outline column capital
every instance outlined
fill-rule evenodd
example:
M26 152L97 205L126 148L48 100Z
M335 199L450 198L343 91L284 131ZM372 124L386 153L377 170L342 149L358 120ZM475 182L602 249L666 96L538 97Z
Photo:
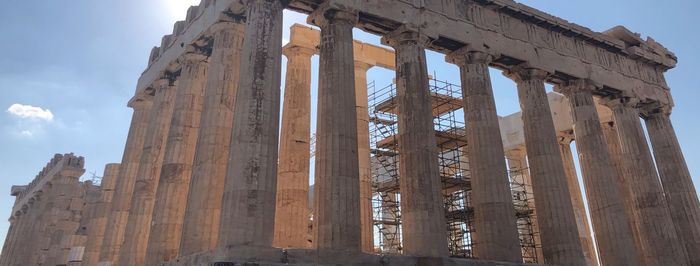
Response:
M573 131L571 130L567 131L557 132L557 138L559 143L564 145L568 145L574 141L575 140L575 136Z
M152 104L153 96L149 94L138 94L133 97L129 102L127 106L136 110L143 110L149 108Z
M365 72L376 65L362 61L355 60L354 63L354 68L357 70L364 70Z
M517 82L520 82L534 80L540 80L544 81L550 74L550 73L544 70L539 69L530 67L524 64L522 65L518 65L510 69L503 72L505 76L512 79Z
M299 46L297 45L291 45L289 44L284 46L282 50L282 54L288 58L295 57L312 57L313 55L317 53L317 50L312 48Z
M191 46L189 46L194 48L188 48L186 53L185 53L177 60L182 64L187 64L203 62L207 60L208 58L208 54L206 54L202 51L201 51L197 48Z
M424 48L430 41L430 36L426 34L419 29L407 26L408 25L403 25L395 30L388 33L381 38L381 43L395 48L401 44L412 43L416 44Z
M467 45L446 55L446 62L454 64L460 66L471 64L484 64L488 65L494 60L494 56L488 53L481 51L474 50L471 46Z
M243 34L245 27L245 22L239 22L235 20L231 19L231 20L227 19L227 20L220 21L211 26L208 31L211 35L215 35L220 32L227 31L240 31L242 35Z
M628 108L639 109L639 99L625 94L617 94L619 95L614 95L606 97L600 99L599 104L606 106L613 110L617 108Z
M672 111L672 107L668 105L663 105L658 102L651 102L653 103L649 103L641 105L640 108L641 114L644 119L648 119L658 117L668 117L671 115Z
M359 18L359 12L356 10L348 9L332 6L331 6L333 1L326 1L310 14L307 19L307 23L318 26L322 28L332 22L343 21L348 23L354 26L358 22Z
M511 159L516 159L520 160L525 159L527 155L525 147L524 146L522 147L513 149L505 151L505 156Z
M555 91L563 94L569 97L572 93L581 92L592 92L602 87L603 86L589 79L576 79L574 80L570 80L556 86L555 87Z

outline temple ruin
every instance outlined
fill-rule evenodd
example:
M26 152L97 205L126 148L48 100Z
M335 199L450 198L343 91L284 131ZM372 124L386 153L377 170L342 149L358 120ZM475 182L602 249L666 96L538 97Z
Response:
M108 164L101 185L81 181L83 158L58 154L30 185L11 188L17 199L10 220L11 225L0 259L0 265L169 265L287 265L700 265L700 203L670 119L674 103L663 74L676 66L677 57L659 43L620 26L597 32L509 0L203 0L154 48L128 107L134 111L121 164ZM516 83L521 112L498 117L489 70L496 68ZM444 54L446 62L459 67L460 81L441 80L427 72L426 49ZM284 9L309 15L307 22L321 30L298 24L292 25L290 42L281 46ZM367 78L367 70L377 67L396 72L392 84L379 84ZM319 78L315 135L311 135L311 78ZM381 37L383 47L357 41L352 37L355 28ZM319 57L319 77L312 77L313 55ZM286 59L285 84L281 84L283 55ZM581 168L583 187L579 185L576 160ZM554 92L546 92L545 83L554 85ZM309 184L312 164L314 183Z

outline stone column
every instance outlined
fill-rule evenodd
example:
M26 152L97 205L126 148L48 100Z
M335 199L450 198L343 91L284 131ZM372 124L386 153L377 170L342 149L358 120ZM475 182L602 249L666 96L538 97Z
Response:
M150 227L150 236L148 231L144 232L148 237L148 242L145 261L147 265L154 265L159 262L168 261L178 256L184 217L184 206L186 206L193 163L202 114L204 89L207 81L208 67L208 56L199 51L186 53L180 60L182 66L181 75L176 92L172 116L165 146L160 175L158 182Z
M432 114L432 100L429 88L425 47L428 41L428 37L412 30L401 28L382 38L382 42L392 46L396 51L396 72L397 94L399 163L399 176L403 245L404 255L422 257L446 257L448 253L445 216L441 181L439 171L435 132Z
M672 219L654 164L640 121L637 99L622 97L610 99L605 103L613 110L613 118L617 127L622 155L624 177L623 181L630 191L631 201L628 205L632 207L644 251L642 255L649 265L689 265L688 257L674 228Z
M519 147L519 148L506 151L505 154L509 169L512 182L516 183L523 186L522 191L526 194L527 204L527 208L532 210L532 214L530 216L530 220L532 224L532 228L530 232L526 231L521 232L519 227L519 234L532 234L533 240L535 244L534 250L536 255L535 262L542 262L544 257L542 250L542 245L537 212L536 203L533 197L532 182L526 156L526 151L525 147ZM518 192L517 190L513 189L512 193Z
M315 52L314 50L297 46L285 46L282 51L288 59L287 63L281 135L280 138L276 210L275 219L275 237L274 246L284 248L307 248L311 245L307 240L307 230L309 222L308 212L309 190L310 149L311 69L311 58Z
M319 250L343 250L354 252L361 251L360 181L359 176L356 104L355 100L353 35L352 30L358 18L356 13L322 8L317 10L309 17L309 21L321 28L320 58L318 96L318 111L316 140L315 175L314 216L314 243Z
M577 148L590 211L601 261L603 265L640 264L639 255L635 249L634 239L630 237L633 233L628 217L625 212L622 194L622 189L619 185L617 176L602 129L592 93L596 89L596 85L587 80L577 80L559 87L568 98L571 106ZM584 253L587 247L584 243ZM590 231L586 226L586 232Z
M0 263L3 265L9 265L8 261L10 260L9 253L10 249L18 244L15 238L17 234L18 225L16 224L17 218L14 214L7 220L10 224L7 232L6 237L4 244L2 248L2 252L0 258Z
M550 264L573 265L585 265L585 260L578 236L578 231L567 182L549 104L544 85L544 81L548 73L539 69L525 68L518 66L510 70L508 74L517 84L524 126L527 154L533 186L534 197L537 204L537 211L544 257L544 263Z
M682 241L689 256L691 265L700 265L700 202L679 143L670 118L670 108L662 108L653 110L648 110L645 116L646 126L654 154L656 164L677 233Z
M146 136L146 131L148 127L152 103L152 96L142 96L146 98L137 99L129 104L135 110L133 115L118 177L111 209L108 220L107 228L100 254L100 266L104 266L111 265L117 258L124 238L124 234L131 204L131 198Z
M175 82L170 78L157 79L152 86L155 94L153 108L140 163L136 177L129 216L124 235L124 241L117 261L122 265L143 265L150 229L151 219L153 212L156 189L158 185L166 142L173 112L176 90Z
M210 63L207 83L204 95L204 103L200 129L198 137L191 181L183 225L182 241L180 247L180 255L183 256L214 249L218 242L219 227L224 180L226 173L227 161L231 147L231 141L230 137L233 124L233 111L236 91L240 75L240 54L245 28L244 24L229 22L221 22L211 27L214 37L212 54L209 59Z
M240 80L236 95L231 142L231 150L229 158L222 204L221 223L218 246L222 248L244 245L271 247L274 236L279 127L282 26L283 7L286 1L278 0L247 0L247 24L241 54Z
M372 199L373 195L372 188L371 155L370 147L368 102L367 79L367 71L374 66L357 60L354 64L355 84L355 93L357 124L358 146L358 159L360 182L360 205L361 227L361 239L362 251L368 253L374 252L374 244L373 227L374 221L373 216Z
M560 146L560 151L567 178L568 187L571 194L572 207L573 207L577 225L579 238L586 261L586 265L593 266L598 265L598 260L591 234L589 222L584 203L581 187L580 187L574 159L570 145L574 138L574 136L570 133L564 133L560 132L559 142ZM629 261L634 261L637 259L633 259ZM615 266L619 264L611 264Z
M116 183L116 179L119 173L120 165L118 164L107 164L105 167L104 174L101 181L101 198L98 202L95 208L95 216L90 223L87 234L88 236L85 252L83 258L82 265L89 266L97 265L99 259L99 255L106 230L107 222Z
M468 145L467 152L471 176L472 194L472 205L474 209L474 215L475 239L479 240L473 244L474 256L480 259L515 262L522 262L522 257L517 228L515 211L512 197L503 147L495 102L493 94L488 65L492 61L492 56L486 53L473 51L463 48L448 55L448 61L457 64L460 68L464 104L465 126Z
M636 221L631 200L631 192L624 180L628 180L632 179L624 176L628 175L624 172L622 153L616 127L612 121L607 123L602 123L601 125L611 159L611 163L617 175L617 184L620 188L620 193L623 200L623 204L625 213L628 218L628 223L633 235L633 238L637 254L644 254L644 251L639 230ZM644 255L638 255L642 265L647 265Z

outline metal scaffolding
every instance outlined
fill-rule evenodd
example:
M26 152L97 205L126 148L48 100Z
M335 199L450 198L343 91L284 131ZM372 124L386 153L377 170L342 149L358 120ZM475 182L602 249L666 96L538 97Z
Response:
M431 78L430 82L435 130L438 149L440 175L442 180L450 255L456 257L473 258L472 246L479 243L473 243L471 233L479 229L473 227L473 210L471 206L471 193L469 163L466 153L466 142L461 90L459 86ZM396 87L394 83L380 89L372 81L368 84L370 125L370 142L372 154L373 197L375 234L375 246L378 252L389 253L401 253L401 221L398 160L399 153L397 137L398 131L397 118ZM523 173L528 167L519 166L510 168L513 199L515 204L524 262L537 262L536 230L533 221L534 216L531 189L524 187L530 182L525 182Z

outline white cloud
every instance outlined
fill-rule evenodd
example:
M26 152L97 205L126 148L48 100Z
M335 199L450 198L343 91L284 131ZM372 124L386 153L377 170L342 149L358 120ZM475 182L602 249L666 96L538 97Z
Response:
M30 130L24 130L19 134L22 136L28 137L32 137L34 134L35 133Z
M7 111L9 113L20 118L31 119L35 119L49 121L53 121L54 117L53 113L49 110L29 105L17 104L12 104Z

